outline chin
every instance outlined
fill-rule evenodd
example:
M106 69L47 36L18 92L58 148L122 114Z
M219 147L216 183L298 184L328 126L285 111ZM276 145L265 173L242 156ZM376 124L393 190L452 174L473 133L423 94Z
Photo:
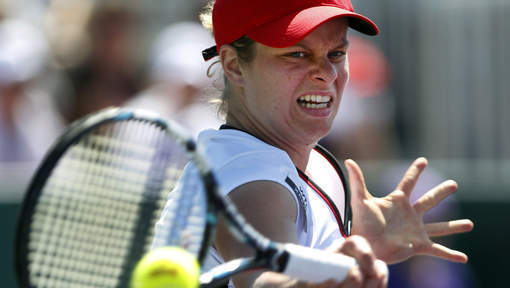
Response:
M321 139L327 135L330 131L331 129L331 125L315 125L312 127L310 127L306 130L308 131L307 133L313 141L312 142L312 143L316 143Z

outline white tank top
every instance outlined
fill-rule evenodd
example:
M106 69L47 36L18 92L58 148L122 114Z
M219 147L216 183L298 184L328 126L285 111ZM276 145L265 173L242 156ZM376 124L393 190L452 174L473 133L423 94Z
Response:
M339 209L342 218L345 210L344 192L341 180L332 165L316 151L312 152L306 172L313 180L298 171L285 151L270 145L247 133L233 129L222 129L220 130L206 130L200 133L198 140L199 148L203 149L217 177L221 193L226 195L239 186L246 183L259 180L276 182L287 188L296 201L297 209L296 233L300 245L321 249L327 248L334 242L343 239L336 216L331 208L325 200L316 190L323 190ZM215 249L211 248L204 264L203 271L207 271L217 265L223 263L223 259Z

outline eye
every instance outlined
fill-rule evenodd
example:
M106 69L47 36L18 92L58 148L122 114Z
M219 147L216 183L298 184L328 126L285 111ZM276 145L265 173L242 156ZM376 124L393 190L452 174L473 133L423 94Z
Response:
M294 51L286 54L287 57L296 58L303 58L307 57L307 53L304 51Z
M328 57L333 60L339 60L341 59L347 54L346 51L340 50L335 50L337 51L333 51L329 53L328 52Z

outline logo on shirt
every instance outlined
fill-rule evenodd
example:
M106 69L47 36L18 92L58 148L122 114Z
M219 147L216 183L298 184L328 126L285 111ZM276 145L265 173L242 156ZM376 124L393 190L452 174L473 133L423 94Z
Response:
M307 223L306 219L307 219L306 215L307 207L307 199L303 188L302 187L297 185L287 176L286 180L285 181L293 190L298 199L299 204L303 210L305 214L304 219L304 221L305 233L307 229Z

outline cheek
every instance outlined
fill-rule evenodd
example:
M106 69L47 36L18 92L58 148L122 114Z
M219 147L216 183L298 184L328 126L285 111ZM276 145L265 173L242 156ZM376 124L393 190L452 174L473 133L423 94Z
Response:
M279 106L283 105L288 102L287 100L291 98L292 91L296 88L293 85L294 82L298 82L293 79L292 74L287 72L274 70L269 73L264 73L263 79L258 83L259 91L264 95L266 100L270 101L269 105L274 106Z
M282 104L278 98L280 94L280 87L284 81L275 78L273 73L266 73L257 76L257 78L250 82L245 91L246 93L248 109L250 110L255 114L265 118L278 112Z
M345 64L345 65L340 66L337 71L338 71L338 75L336 83L338 95L341 96L346 85L349 79L349 66L347 60Z
M347 82L350 76L349 65L349 58L347 57L345 62L344 65L343 70L345 74L345 81Z

